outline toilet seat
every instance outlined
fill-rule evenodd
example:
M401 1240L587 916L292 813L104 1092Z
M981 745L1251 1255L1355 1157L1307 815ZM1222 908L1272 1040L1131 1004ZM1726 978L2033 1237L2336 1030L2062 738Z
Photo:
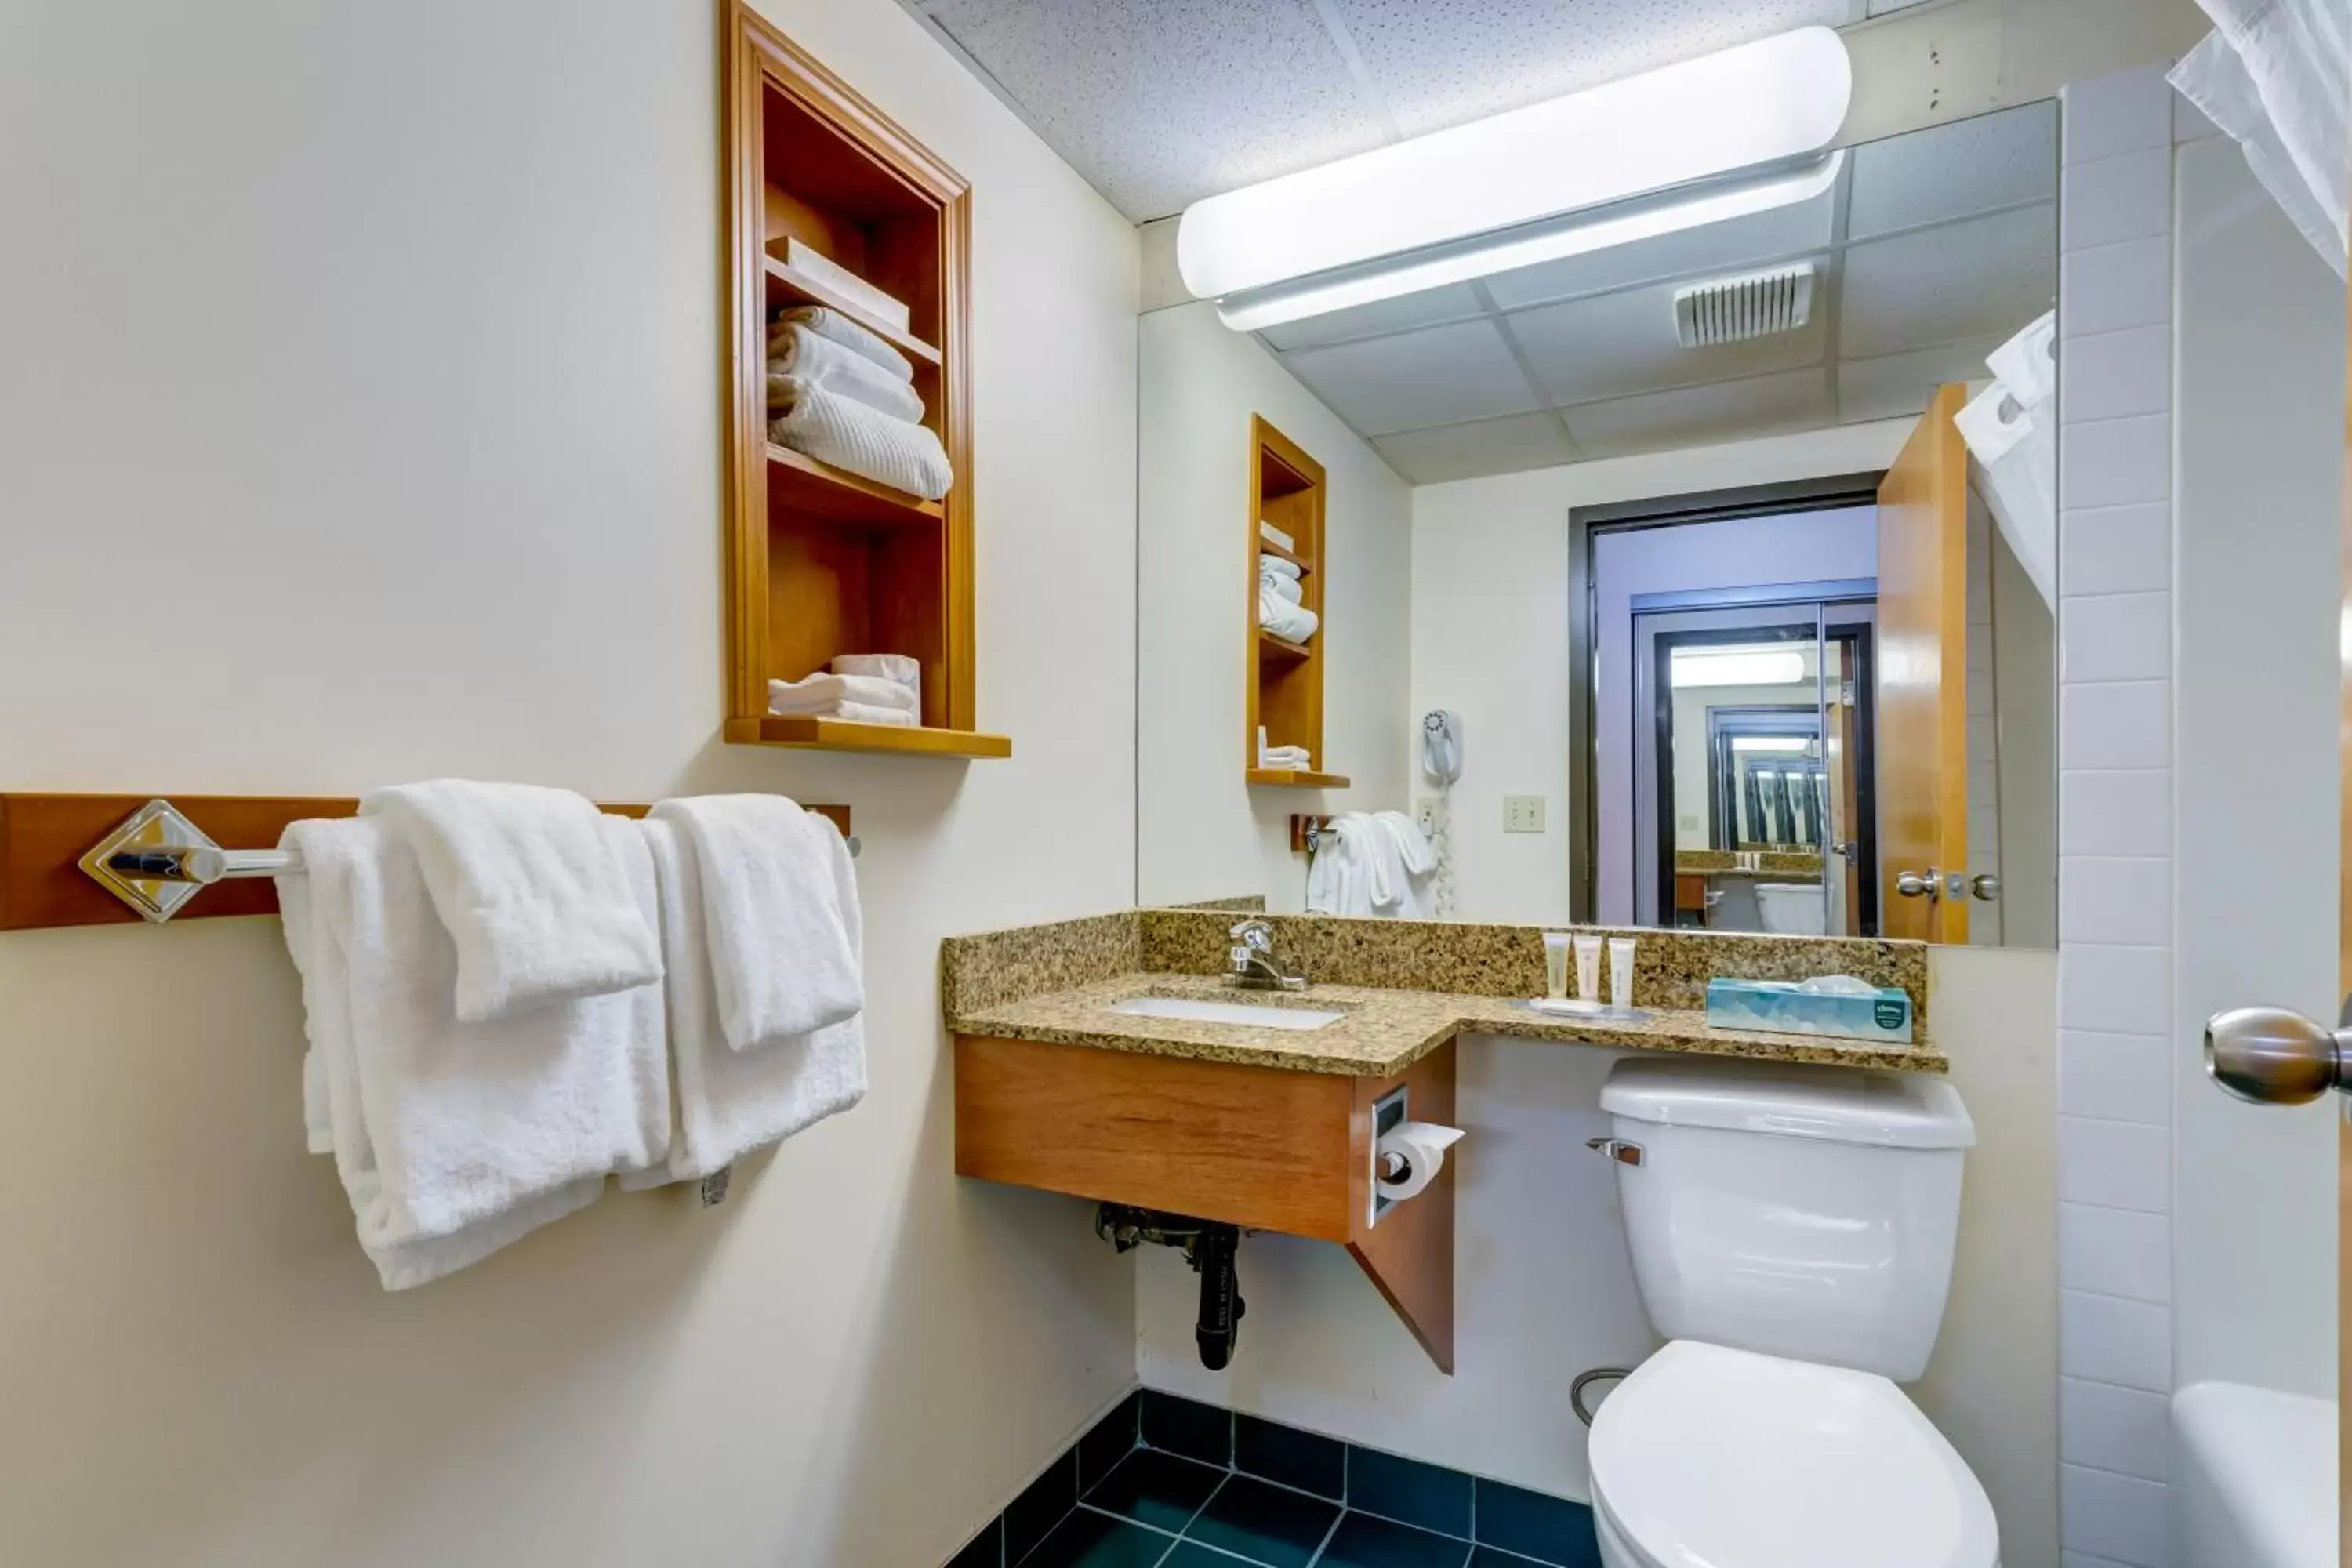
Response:
M1592 1426L1590 1451L1595 1511L1641 1568L1997 1568L1998 1527L1982 1487L1950 1445L1892 1382L1876 1374L1679 1340L1649 1359L1604 1401Z

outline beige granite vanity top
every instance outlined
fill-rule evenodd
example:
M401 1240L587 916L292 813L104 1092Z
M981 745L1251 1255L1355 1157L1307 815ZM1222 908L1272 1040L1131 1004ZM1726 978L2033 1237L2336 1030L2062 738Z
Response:
M1145 910L947 941L942 947L942 995L951 1032L1352 1076L1391 1077L1460 1034L1896 1070L1945 1072L1948 1059L1927 1040L1925 945L1913 942L1658 931L1620 932L1640 940L1635 1003L1649 1017L1633 1023L1549 1016L1516 1004L1543 990L1541 928L1276 916L1276 952L1316 981L1302 994L1226 987L1221 971L1230 913ZM1706 1024L1702 1001L1708 974L1782 980L1841 971L1912 993L1919 1042L1909 1046L1714 1028ZM1251 1005L1332 1008L1349 1016L1311 1032L1116 1014L1113 1003L1150 995L1211 998Z
M1726 850L1683 850L1675 852L1675 865L1677 874L1766 878L1801 882L1822 880L1824 861L1819 853L1779 851L1758 852L1754 867L1741 867L1738 853Z
M1301 993L1274 993L1228 987L1219 976L1141 973L1121 974L950 1018L957 1034L1042 1041L1287 1069L1390 1078L1461 1034L1910 1071L1945 1071L1948 1060L1931 1047L1756 1033L1709 1027L1702 1012L1647 1009L1644 1021L1608 1022L1549 1016L1501 997L1321 984ZM1315 1030L1294 1030L1113 1013L1113 1003L1145 996L1192 997L1258 1005L1339 1010L1347 1016Z

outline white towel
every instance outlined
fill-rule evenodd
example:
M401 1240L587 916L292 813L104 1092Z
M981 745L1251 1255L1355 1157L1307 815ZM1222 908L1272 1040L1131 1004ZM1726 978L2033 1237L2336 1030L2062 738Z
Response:
M1370 879L1371 829L1368 819L1359 813L1348 813L1333 817L1321 830L1310 866L1306 907L1308 913L1364 917L1375 914Z
M877 677L902 685L914 694L917 700L912 706L915 711L920 712L921 677L922 668L919 660L911 656L884 653L838 656L831 660L828 667L832 674Z
M1295 605L1303 603L1303 585L1297 578L1270 574L1261 574L1260 582L1261 595L1270 593L1279 599Z
M632 1188L705 1178L740 1158L858 1103L866 1088L862 1016L802 1037L764 1042L752 1051L730 1050L719 1026L700 871L693 847L674 822L656 818L639 825L651 852L660 900L675 1113L667 1163L661 1171L623 1179Z
M888 372L896 380L912 382L914 365L893 345L845 315L824 307L799 307L785 310L770 325L769 341L772 349L796 325L852 351Z
M920 727L919 715L901 708L886 708L841 700L816 708L798 708L779 716L817 718L846 722L893 727Z
M1298 563L1284 557L1261 552L1259 564L1261 574L1271 574L1297 581L1302 574L1302 570Z
M699 866L713 977L723 1036L733 1050L751 1050L781 1037L806 1035L855 1017L863 1008L861 917L854 870L844 838L831 822L782 795L740 795L667 799L652 807L655 819L677 823Z
M911 384L865 355L796 322L769 339L768 384L771 410L777 408L780 379L797 376L907 422L920 422L925 405Z
M612 994L647 985L660 976L659 944L597 807L572 792L530 785L441 779L377 790L362 799L361 814L383 816L413 850L440 921L456 946L455 1016L468 1023L500 1018L554 1003Z
M539 1008L487 1024L459 1021L452 1006L457 952L434 911L416 857L386 816L294 822L280 845L300 855L304 871L277 879L289 949L301 979L311 1058L304 1065L310 1146L333 1154L354 1212L358 1237L387 1289L409 1289L462 1268L597 1198L606 1173L643 1170L667 1160L670 1119L661 990L656 986ZM657 910L651 858L632 823L606 817L604 830L650 929Z
M1259 595L1259 622L1262 628L1275 636L1295 643L1303 643L1313 637L1320 620L1314 611L1288 602L1268 591L1262 582Z
M881 677L818 673L793 682L772 679L769 683L770 713L783 715L822 712L842 703L855 703L869 707L913 711L919 706L914 689Z
M1405 919L1429 918L1433 908L1429 879L1436 865L1434 850L1417 825L1402 812L1385 811L1370 816L1372 896L1376 912Z
M1286 769L1307 770L1312 768L1311 753L1304 746L1263 747L1260 755L1260 767L1269 769Z
M824 462L925 500L938 500L953 487L953 470L937 437L925 426L899 420L814 384L791 376L771 379L771 407L782 409L769 424L771 439Z

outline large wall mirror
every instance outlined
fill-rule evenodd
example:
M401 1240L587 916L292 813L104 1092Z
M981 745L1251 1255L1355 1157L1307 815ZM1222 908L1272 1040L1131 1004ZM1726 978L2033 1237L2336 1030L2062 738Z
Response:
M2037 102L1847 149L1790 201L1483 278L1236 331L1204 300L1147 312L1140 339L1139 886L1147 904L1261 900L1273 910L1521 923L1595 923L2055 945L2057 113Z

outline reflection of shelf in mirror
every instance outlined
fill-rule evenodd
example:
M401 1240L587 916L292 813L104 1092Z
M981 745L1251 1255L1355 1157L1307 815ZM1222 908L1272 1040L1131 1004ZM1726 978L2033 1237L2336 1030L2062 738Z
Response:
M1245 778L1249 784L1311 788L1345 788L1351 783L1348 776L1318 773L1302 770L1253 768L1246 770Z
M1285 548L1272 541L1265 539L1261 535L1258 547L1262 554L1271 555L1288 562L1298 566L1302 574L1314 571L1312 563L1292 550Z
M965 731L866 724L808 716L772 716L752 720L728 720L724 738L733 743L755 743L800 748L922 754L948 757L1000 758L1011 756L1012 743L1008 737Z
M1311 649L1306 646L1279 637L1271 633L1261 630L1259 634L1263 658L1280 659L1306 659L1311 656Z
M764 258L767 308L771 312L793 305L813 305L834 309L919 361L938 366L943 359L939 348L869 313L847 296L830 288L809 274L772 256Z
M766 446L770 502L841 521L887 525L936 521L944 517L944 506L939 501L926 500L834 467L781 444L771 442Z

